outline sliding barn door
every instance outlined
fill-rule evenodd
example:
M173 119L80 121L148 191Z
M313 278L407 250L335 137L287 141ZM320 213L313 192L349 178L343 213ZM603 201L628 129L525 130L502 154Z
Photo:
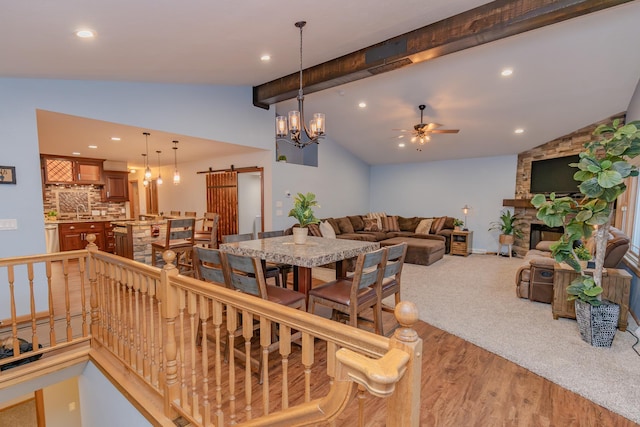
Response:
M234 234L238 234L238 184L236 171L226 171L222 172L212 172L207 174L207 211L218 213L220 216L218 232L218 236Z

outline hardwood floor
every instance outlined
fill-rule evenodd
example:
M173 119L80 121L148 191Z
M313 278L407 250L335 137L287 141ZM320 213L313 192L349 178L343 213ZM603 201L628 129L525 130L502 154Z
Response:
M457 337L423 322L419 322L416 329L423 341L422 394L421 426L614 426L619 427L636 426L638 425L505 359ZM365 426L385 426L386 400L367 395L364 402ZM356 398L335 423L339 426L352 426L357 419L358 403ZM293 381L289 392L291 396L300 395L304 381ZM318 384L313 387L319 394L323 394L329 384ZM323 348L319 346L316 352L316 361L324 359ZM77 292L72 299L76 305L80 299ZM315 364L314 370L322 371L322 364ZM259 399L259 394L253 397ZM272 399L279 399L274 395Z

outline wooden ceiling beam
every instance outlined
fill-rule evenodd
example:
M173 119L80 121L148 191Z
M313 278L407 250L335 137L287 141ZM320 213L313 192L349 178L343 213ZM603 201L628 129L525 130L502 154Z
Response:
M305 94L312 93L449 54L573 18L625 3L632 0L497 0L492 2L346 55L303 70L303 85ZM268 109L271 104L296 97L299 87L299 71L261 85L253 87L253 102L255 106Z

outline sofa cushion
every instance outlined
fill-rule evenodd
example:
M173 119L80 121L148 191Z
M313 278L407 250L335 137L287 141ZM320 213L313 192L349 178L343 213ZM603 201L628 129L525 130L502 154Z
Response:
M551 251L550 246L555 243L557 242L555 241L541 241L537 243L535 249L541 251L546 251L550 252Z
M333 228L329 222L327 221L322 221L319 226L319 227L322 237L329 238L336 238L336 234Z
M454 229L454 224L455 218L446 216L445 219L444 224L442 228L445 229Z
M387 232L383 231L363 231L355 233L359 235L362 234L367 234L373 236L375 240L373 241L379 241L384 240L388 238L388 236Z
M331 225L334 230L334 233L337 235L341 234L341 232L340 228L336 219L332 218L327 218L326 221Z
M381 231L377 218L364 218L364 227L363 231L368 232L377 232Z
M364 230L364 226L365 226L362 216L358 215L356 216L348 216L348 217L352 224L354 231L360 231Z
M400 229L400 231L408 231L415 232L415 230L417 226L422 218L418 217L404 218L406 217L398 216L398 222Z
M381 228L387 232L399 232L400 228L398 222L398 217L396 216L387 216L383 218L383 227Z
M399 231L393 232L391 231L386 233L387 234L387 238L402 237L412 237L416 234L412 231Z
M309 235L317 237L322 237L322 234L318 224L309 224L307 227L309 231Z
M435 217L433 222L432 223L431 231L430 234L436 234L440 232L443 228L447 217Z
M416 228L415 231L416 234L430 234L433 218L428 218L420 221L420 222Z
M353 233L343 234L336 236L339 239L357 240L362 241L374 242L378 241L375 236L374 234L363 232L359 232L357 233Z
M371 212L366 216L369 218L373 218L377 219L379 229L383 230L383 222L382 220L385 216L386 218L386 213L382 212Z
M341 217L335 219L339 227L341 235L343 233L354 233L355 231L348 217Z

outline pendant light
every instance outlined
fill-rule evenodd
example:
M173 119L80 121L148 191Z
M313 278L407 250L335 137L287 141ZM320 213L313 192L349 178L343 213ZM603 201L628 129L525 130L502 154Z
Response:
M141 154L143 157L143 163L146 168L147 166L147 154L143 153ZM146 177L146 172L143 180L143 184L146 188L148 186L149 182L147 178Z
M158 156L158 173L157 184L160 185L163 183L162 176L161 178L160 161L160 155L161 151L160 150L156 150L156 152Z
M177 149L178 149L177 145L179 141L175 140L173 141L174 147L173 146L174 154L174 169L173 182L174 186L179 184L181 179L180 176L178 169L177 162Z
M151 134L148 132L143 132L143 135L145 135L146 152L145 157L146 160L145 165L145 171L144 176L146 181L150 180L150 179L152 175L151 170L149 166L148 159L149 150L148 149L148 136Z
M309 128L305 122L303 103L304 102L303 87L302 46L302 34L303 28L306 24L306 21L299 21L294 24L300 31L300 60L299 83L299 89L297 98L298 104L298 110L288 112L288 122L286 116L276 116L276 141L284 141L293 145L299 148L303 148L310 144L317 143L325 134L325 114L321 113L315 113L309 123Z

